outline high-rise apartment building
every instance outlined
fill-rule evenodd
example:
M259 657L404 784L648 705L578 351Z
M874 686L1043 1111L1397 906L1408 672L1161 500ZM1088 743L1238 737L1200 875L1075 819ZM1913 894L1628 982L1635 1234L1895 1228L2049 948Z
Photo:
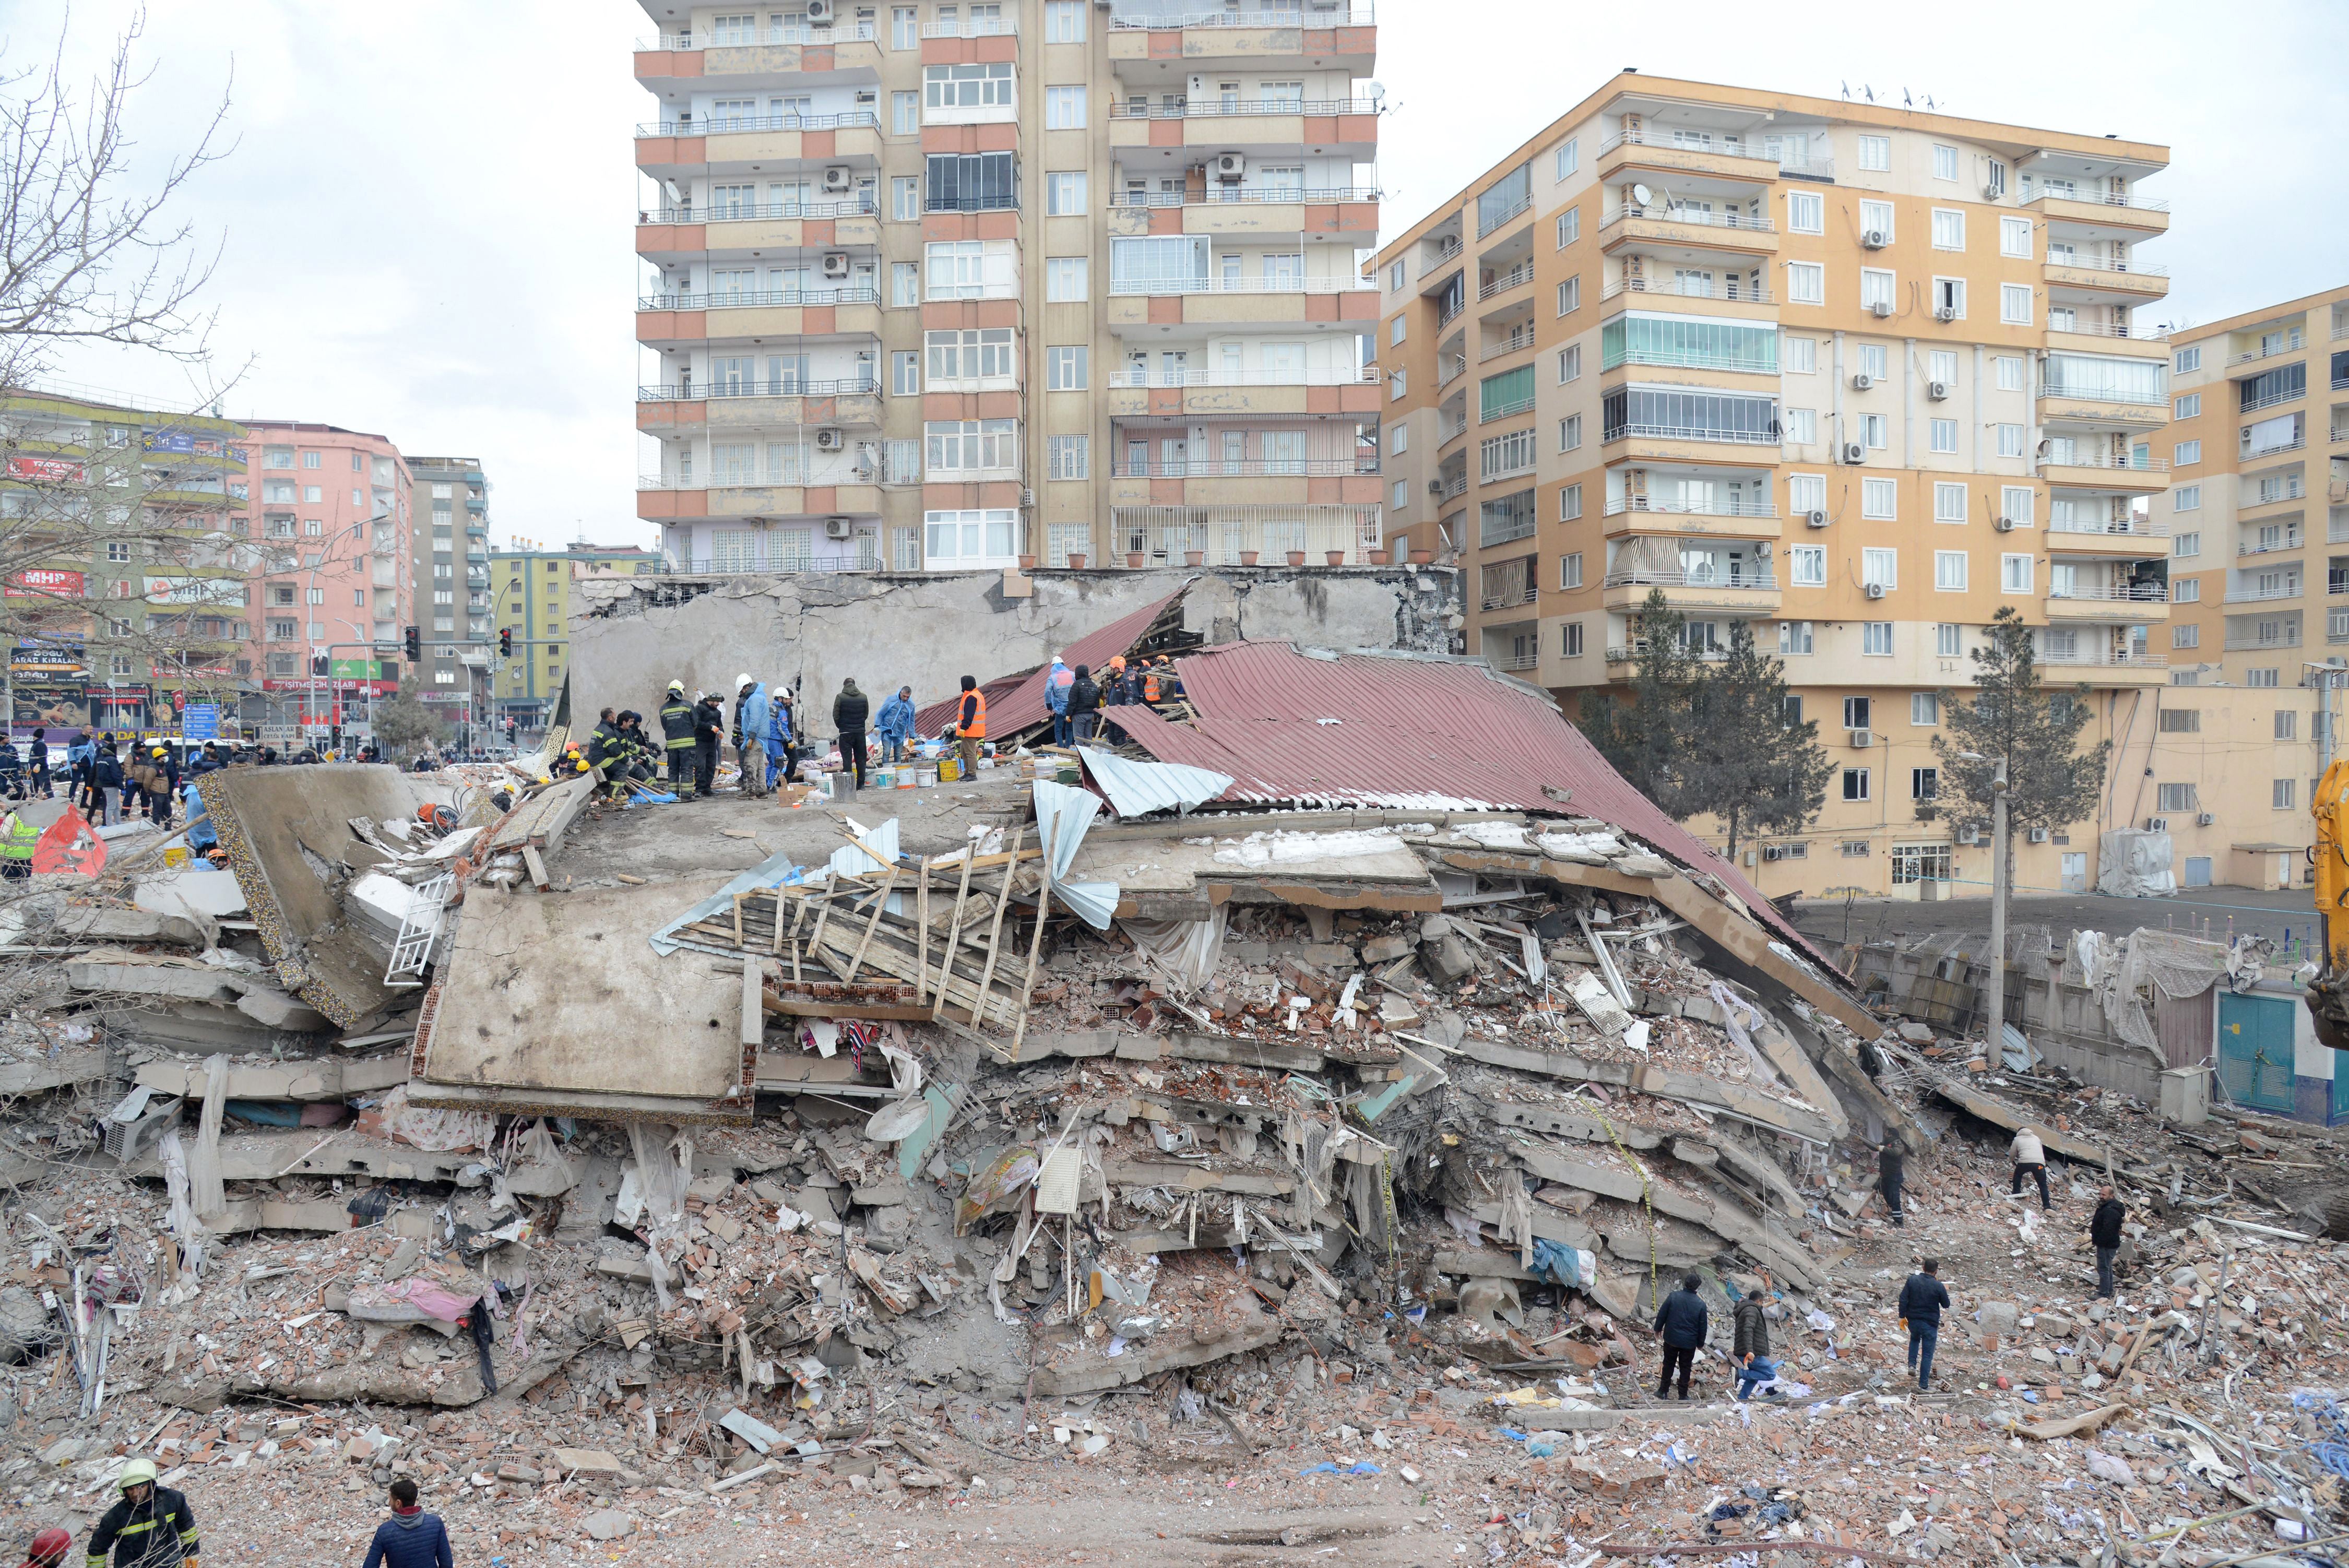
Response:
M2171 424L2156 438L2156 454L2169 463L2171 485L2154 508L2168 536L2173 606L2165 636L2171 678L2143 755L2120 770L2127 817L2156 820L2170 834L2180 884L2298 885L2308 881L2312 790L2326 762L2339 754L2332 686L2309 666L2341 663L2349 647L2349 287L2342 287L2184 331L2171 341Z
M1752 845L1750 873L1767 892L1841 889L1929 897L1987 892L1989 850L1961 840L1940 811L1933 738L1949 701L1964 701L1986 623L2009 603L2033 626L2046 675L2091 707L2090 742L2149 728L2168 679L2170 454L2155 444L2169 415L2170 346L2150 325L2168 279L2138 252L2168 228L2166 205L2140 192L2168 155L2154 144L1624 73L1536 135L1379 253L1390 531L1398 542L1456 552L1471 576L1472 650L1558 693L1570 714L1629 679L1643 646L1640 608L1654 589L1688 617L1688 645L1717 655L1739 620L1777 655L1836 766L1824 809L1810 830ZM2116 778L2101 819L2018 844L2017 886L2086 886L2095 880L2097 832L2137 818Z
M502 660L491 683L497 723L512 718L523 731L540 729L550 718L567 668L567 627L573 580L582 574L634 574L662 571L667 563L661 552L628 546L607 546L578 542L560 550L519 549L491 552L490 567L498 631L512 634L512 653ZM582 733L594 723L592 716L585 726L574 722L574 729Z
M414 591L409 571L410 480L407 466L389 438L325 424L263 420L251 423L244 478L258 556L251 581L254 655L260 692L243 717L249 723L323 730L361 713L366 696L388 693L397 684L378 666L378 650L396 648L413 616Z
M1377 235L1375 33L1369 0L971 0L909 5L785 0L756 7L645 4L659 34L636 53L635 74L657 102L635 145L647 191L636 240L649 279L636 318L647 368L638 423L660 451L637 496L672 562L686 571L947 570L1181 559L1339 551L1357 561L1381 539L1376 379L1365 337L1378 305L1361 263Z
M410 542L411 570L418 592L416 611L422 656L414 682L420 696L446 722L461 723L470 715L486 716L490 709L489 651L494 611L489 542L488 482L480 459L464 457L419 457L408 459L416 487L416 523Z

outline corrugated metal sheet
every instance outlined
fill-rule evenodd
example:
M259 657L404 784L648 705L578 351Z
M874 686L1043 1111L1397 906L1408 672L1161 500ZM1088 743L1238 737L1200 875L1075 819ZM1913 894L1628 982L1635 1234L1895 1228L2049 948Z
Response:
M1001 736L1045 721L1050 715L1044 697L1044 681L1050 666L1046 664L1022 676L986 682L989 736ZM1058 650L1070 667L1087 665L1097 674L1111 657L1128 654L1162 612L1183 593L1179 591L1144 606ZM956 719L958 695L922 707L916 713L917 733L933 737Z
M1040 779L1031 786L1040 842L1050 850L1046 870L1052 895L1095 929L1107 930L1119 901L1120 884L1111 882L1068 882L1065 878L1090 827L1100 812L1102 801L1089 792Z
M1476 661L1301 652L1288 643L1246 642L1195 651L1176 661L1185 693L1199 717L1195 727L1174 724L1137 707L1121 710L1117 718L1136 744L1161 760L1230 772L1236 781L1222 799L1252 802L1533 810L1588 816L1613 823L1683 865L1716 877L1793 947L1824 967L1832 967L1737 870L1629 784L1543 694L1504 677ZM1566 805L1543 793L1545 785L1570 793Z
M1141 761L1093 748L1080 748L1077 752L1093 783L1102 789L1119 816L1132 818L1159 811L1185 811L1218 796L1232 786L1236 779L1226 772L1178 763Z

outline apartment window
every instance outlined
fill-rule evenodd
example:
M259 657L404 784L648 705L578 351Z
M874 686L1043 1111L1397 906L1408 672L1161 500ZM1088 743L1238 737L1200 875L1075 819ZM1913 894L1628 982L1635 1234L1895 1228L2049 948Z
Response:
M1388 428L1386 451L1391 455L1399 456L1406 454L1409 449L1409 425L1404 423L1399 423Z
M1016 554L1017 513L1009 510L932 511L925 513L926 555L932 563L1007 558Z
M1936 312L1948 311L1953 319L1963 319L1966 315L1966 283L1961 278L1936 276L1933 281L1933 302Z
M932 422L925 426L927 468L934 473L1016 469L1018 463L1018 421L1010 418Z
M318 537L322 535L323 528L322 521L317 519L307 519L303 521L303 533L308 537Z
M920 304L920 269L917 263L895 263L892 266L892 287L891 303L893 306L915 306Z
M1815 635L1814 624L1807 621L1781 621L1779 624L1778 652L1783 655L1809 655L1815 650Z
M1824 518L1826 502L1826 480L1822 475L1794 474L1787 478L1789 512L1799 518L1815 511Z
M1944 388L1954 390L1958 380L1958 355L1952 350L1931 350L1928 357L1928 380L1942 384Z
M1894 520L1897 515L1897 480L1888 479L1865 479L1862 482L1862 517L1873 520Z
M2001 514L2019 528L2029 528L2034 525L2034 492L2028 487L2008 486L2002 489Z
M1480 481L1485 481L1531 470L1537 461L1534 431L1528 428L1482 440L1479 447Z
M1929 691L1911 694L1911 725L1918 727L1937 727L1940 722L1939 698L1937 694Z
M1056 435L1048 437L1049 478L1057 480L1084 480L1089 479L1089 437L1085 435Z
M2176 443L2174 449L2173 466L2180 467L2199 464L2201 457L2201 443L2199 439Z
M1994 356L1993 363L1998 390L2019 392L2024 389L2024 362L2021 357L2011 356Z
M1955 658L1962 654L1962 629L1958 624L1936 624L1934 630L1936 656L1943 658Z
M1570 521L1578 520L1583 515L1583 486L1578 482L1562 487L1559 492L1559 521Z
M1862 446L1871 449L1885 449L1888 440L1888 425L1886 417L1880 414L1865 414L1858 418Z
M1047 349L1047 390L1083 390L1087 387L1088 346L1052 346Z
M892 220L897 222L918 222L921 216L920 181L917 176L893 177L891 181L892 200Z
M2028 593L2033 591L2034 557L2027 553L2002 554L2002 590L2009 593Z
M1081 85L1048 86L1045 92L1045 129L1083 129L1087 123L1086 87Z
M1478 545L1484 547L1530 537L1536 532L1535 491L1530 489L1482 503L1479 508Z
M1897 587L1897 549L1890 547L1866 547L1862 551L1863 561L1862 582L1866 586L1880 586L1889 590Z
M1579 276L1568 278L1557 285L1556 314L1562 316L1578 308L1579 301Z
M1890 309L1895 304L1896 275L1891 270L1863 268L1860 274L1860 303L1863 308L1872 310L1879 304Z
M265 469L291 469L295 465L293 448L264 448L264 465Z
M1955 419L1933 418L1929 423L1930 449L1934 453L1953 454L1958 450L1958 423Z
M1560 385L1578 379L1581 372L1581 357L1579 345L1573 345L1561 349L1557 356L1557 380Z
M1870 769L1867 768L1847 768L1841 770L1841 799L1851 802L1864 802L1870 799Z
M2028 259L2033 254L2032 241L2033 223L2027 218L2002 217L2000 221L2001 255Z
M899 136L919 135L921 94L915 91L895 91L891 95L893 133Z
M1557 148L1554 157L1554 178L1561 181L1575 173L1578 166L1578 139L1570 139Z
M2257 688L2274 688L2280 686L2279 670L2274 667L2249 669L2246 673L2246 686Z
M2001 285L2001 319L2002 323L2027 325L2032 322L2032 290L2028 284L2005 284Z
M2173 356L2174 372L2180 375L2199 371L2202 359L2202 349L2198 346L2177 350Z
M1938 799L1938 769L1931 767L1911 768L1911 799L1919 802L1930 802Z
M1937 482L1934 487L1934 518L1937 522L1951 523L1964 523L1967 514L1967 490L1963 483Z
M1089 299L1089 257L1061 257L1047 259L1047 302L1081 302Z
M1392 490L1391 509L1397 513L1404 512L1409 503L1409 488L1407 480L1398 480L1392 482Z
M2172 645L2174 649L2191 649L2199 647L2199 634L2200 629L2199 625L2178 625L2171 628Z
M943 111L981 108L1011 108L1015 104L1013 67L1009 61L972 64L928 66L924 72L926 108Z
M2173 603L2199 603L2200 598L2201 582L2199 578L2187 577L2176 581L2171 586L2171 598Z
M1935 586L1937 591L1962 592L1968 588L1968 556L1965 552L1936 551L1935 555Z
M1009 209L1018 206L1017 158L1010 152L931 155L926 160L927 210L933 211L978 211Z
M1791 191L1786 193L1787 211L1787 227L1790 232L1819 234L1824 232L1824 198L1816 191Z
M1855 353L1856 372L1869 377L1879 386L1887 381L1888 346L1880 343L1864 343L1857 346Z
M917 6L897 6L892 10L892 48L901 50L914 50L919 48L919 31L917 22Z
M1844 727L1847 729L1868 729L1872 727L1872 699L1863 696L1847 696L1843 701Z
M1889 242L1894 236L1894 210L1892 202L1862 199L1859 203L1859 226L1864 232L1878 234Z
M1889 171L1889 158L1890 138L1863 134L1857 138L1858 149L1858 169L1867 171Z
M1087 211L1087 171L1076 170L1048 173L1048 215L1081 215Z
M1571 621L1565 624L1563 629L1563 655L1568 657L1579 657L1584 650L1584 627L1579 621Z
M2199 809L2195 784L2190 783L2157 783L2157 810L2165 813L2182 813L2194 812Z
M2296 740L2297 712L2293 710L2275 710L2273 714L2273 738L2282 741Z
M1932 211L1931 246L1936 250L1962 252L1965 248L1965 215L1962 210L1937 209Z
M2198 485L2179 486L2170 492L2173 510L2177 511L2189 511L2200 510L2202 492L2201 487Z
M2200 733L2199 710L2172 708L2160 711L2158 728L2160 733Z
M1790 408L1784 410L1785 439L1788 445L1808 446L1816 443L1816 411L1808 408Z
M2295 803L2296 780L2292 779L2273 779L2271 787L2271 808L2279 810L2289 810L2293 808Z
M2198 393L2179 395L2174 400L2174 418L2182 419L2198 417L2201 410L2201 395Z
M1578 414L1560 419L1558 428L1558 449L1562 452L1578 450L1582 443L1582 416Z
M1047 0L1044 9L1045 43L1081 43L1086 41L1086 0Z
M1579 238L1579 208L1571 206L1560 213L1556 220L1556 247L1561 250L1573 243Z
M304 469L316 469L322 467L322 454L316 450L304 450L301 455L301 465Z
M304 502L310 504L323 504L323 486L308 485L304 487Z
M1391 401L1399 401L1403 399L1407 393L1407 369L1398 367L1390 377Z
M1826 583L1826 550L1820 546L1799 545L1791 547L1791 564L1790 582L1793 586L1824 586Z
M1940 180L1955 181L1959 177L1959 151L1957 148L1943 144L1934 144L1932 148L1933 177Z
M1889 622L1865 622L1863 625L1863 655L1870 656L1891 656L1893 653L1893 624Z
M1390 264L1389 288L1391 292L1402 290L1407 280L1404 260L1399 259Z
M1407 317L1399 315L1392 319L1390 327L1390 346L1402 345L1405 340L1407 329Z
M1998 457L2020 459L2023 455L2025 428L2022 424L2002 423L1997 428Z
M898 351L892 354L892 395L898 397L918 396L921 389L921 355L916 351Z
M1559 587L1563 590L1577 590L1584 587L1584 557L1581 552L1564 554L1560 557Z
M1782 337L1780 348L1782 372L1795 374L1812 374L1816 372L1816 340L1806 337Z
M1825 304L1825 268L1823 263L1797 262L1785 263L1787 301L1792 304Z
M927 296L931 299L968 299L1006 296L1012 291L1011 257L1008 244L990 249L989 242L975 241L935 242L926 245Z

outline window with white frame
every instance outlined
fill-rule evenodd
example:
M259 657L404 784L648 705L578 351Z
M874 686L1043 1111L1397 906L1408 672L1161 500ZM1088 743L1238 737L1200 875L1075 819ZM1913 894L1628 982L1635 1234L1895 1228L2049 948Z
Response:
M1003 471L1018 469L1018 421L1010 418L982 420L935 421L925 424L927 468L932 473Z
M1862 268L1860 274L1860 302L1862 308L1872 310L1879 304L1888 308L1895 305L1896 274L1889 269Z
M1789 407L1783 410L1785 443L1793 445L1806 446L1816 444L1816 409Z
M1961 252L1965 249L1965 214L1962 210L1940 209L1932 210L1931 243L1934 250Z
M1089 436L1080 435L1056 435L1048 437L1049 478L1055 480L1083 480L1089 479Z
M1826 480L1823 475L1794 474L1787 477L1788 501L1790 515L1801 520L1815 511L1824 518L1826 504Z
M1558 422L1558 449L1562 452L1578 450L1582 443L1582 416L1578 414L1567 417Z
M2002 256L2028 259L2033 255L2032 237L2033 226L2031 219L2002 216L2000 221L2001 253Z
M2201 443L2199 439L2176 443L2174 447L2173 465L2180 467L2199 464L2201 459Z
M1846 768L1841 770L1841 799L1850 802L1865 802L1871 799L1870 785L1871 769L1865 768Z
M1089 349L1086 345L1049 346L1047 350L1047 390L1056 391L1085 390L1087 386Z
M1559 521L1570 521L1578 520L1583 515L1583 487L1579 482L1561 487L1559 493Z
M1966 315L1966 282L1963 278L1936 275L1932 284L1932 300L1936 313L1947 312L1951 319L1963 319Z
M1398 259L1391 263L1389 271L1389 292L1399 291L1404 286L1407 280L1405 260Z
M956 111L1009 109L1015 106L1013 67L1009 61L970 64L927 66L924 71L926 111L950 118Z
M2019 459L2023 456L2025 428L2023 425L2014 423L2002 423L1997 426L1998 457Z
M1808 655L1815 651L1815 624L1808 621L1781 621L1778 625L1778 652L1783 655Z
M1408 453L1410 426L1406 423L1398 423L1388 428L1386 450L1389 455L1400 456Z
M1558 384L1564 384L1578 379L1581 372L1581 357L1579 345L1570 345L1559 350L1557 357Z
M1048 86L1045 90L1045 129L1083 129L1087 123L1087 88L1081 85Z
M1911 693L1911 708L1910 724L1914 727L1937 727L1940 722L1940 707L1938 694L1928 692Z
M1087 210L1087 173L1083 170L1047 172L1047 215L1082 215Z
M1009 297L1013 289L1011 248L1006 242L982 241L930 242L926 247L928 299L936 300Z
M1962 655L1962 627L1956 624L1944 623L1935 625L1935 650L1938 657L1953 658Z
M1407 368L1398 367L1390 376L1391 401L1399 401L1403 399L1407 392Z
M1936 551L1935 555L1935 589L1943 592L1962 592L1968 588L1968 554L1961 551Z
M1567 278L1557 286L1556 315L1562 316L1579 308L1579 276Z
M1937 143L1932 145L1933 177L1938 180L1955 181L1959 178L1959 150L1953 146Z
M1390 333L1391 346L1402 345L1405 341L1407 330L1407 317L1399 314L1391 323Z
M1584 586L1584 557L1582 552L1577 552L1562 555L1559 559L1559 589L1564 590L1578 590Z
M892 353L892 395L898 397L919 396L921 389L921 355L916 351L897 351Z
M2028 284L2004 284L2001 285L2001 319L2003 324L2030 325L2033 319L2032 309L2033 291Z
M2202 349L2199 346L2177 350L2173 356L2174 372L2181 375L2199 371L2202 359Z
M1929 421L1929 438L1930 450L1935 453L1954 454L1958 449L1958 422L1954 419L1935 418Z
M1009 559L1017 554L1017 511L1010 510L935 511L925 512L926 555L932 565L948 562Z
M1928 356L1928 381L1940 383L1947 390L1955 391L1958 380L1959 356L1952 350L1931 350Z
M2289 778L2271 780L2271 808L2278 810L2290 810L2294 808L2297 779Z
M2199 484L2178 487L2170 492L2173 510L2177 511L2188 511L2200 510L2202 496L2202 488Z
M2201 595L2201 578L2189 576L2182 576L2173 581L2171 587L2171 598L2173 603L2199 603Z
M1812 338L1781 336L1781 371L1789 374L1816 374L1817 340Z
M2191 649L2199 647L2199 625L2176 625L2171 628L2171 638L2173 649Z
M2034 557L2027 553L2009 553L2002 555L2002 590L2008 593L2028 593L2033 591L2034 576Z
M1889 171L1890 167L1890 139L1887 136L1862 134L1857 138L1858 150L1858 168L1865 171Z
M1885 415L1870 413L1860 416L1857 422L1863 447L1871 449L1886 449L1888 443L1888 420Z
M1889 622L1864 622L1862 655L1868 656L1893 656L1893 624Z
M1563 181L1577 171L1578 165L1578 139L1570 139L1556 149L1554 156L1554 180Z
M1391 511L1399 514L1407 510L1409 502L1409 481L1398 479L1392 485Z
M1963 523L1967 518L1967 490L1963 483L1936 482L1934 486L1934 521L1940 523Z
M899 136L917 136L920 130L921 94L917 91L895 91L891 94L893 134Z
M1086 0L1047 0L1044 9L1045 43L1081 43L1086 41Z
M1786 194L1787 213L1786 227L1790 232L1819 234L1824 232L1824 198L1817 192L1804 191L1789 191Z
M2024 389L2024 362L2019 356L1997 356L1992 359L1998 390L2019 392Z
M2029 529L2034 525L2034 490L2027 486L2007 486L2001 489L2001 513L2017 529Z
M1556 248L1563 249L1578 240L1579 229L1579 207L1568 207L1558 214L1556 222Z
M1825 303L1825 268L1823 263L1788 261L1785 264L1786 277L1786 296L1789 303L1819 304Z
M1564 624L1563 630L1562 651L1565 657L1578 657L1584 653L1584 628L1580 621L1570 621Z
M1537 460L1534 429L1528 428L1483 439L1479 444L1480 480L1485 481L1531 470Z
M1824 586L1826 583L1826 550L1823 546L1797 545L1791 547L1790 582L1793 586Z
M898 307L917 306L921 302L921 268L918 263L893 263L891 273L891 305Z
M893 177L891 183L892 203L892 220L897 222L919 222L922 215L919 177Z
M1859 201L1860 227L1864 232L1880 235L1889 243L1894 237L1894 206L1889 201L1863 199Z
M1897 549L1890 547L1867 547L1862 550L1862 581L1864 586L1878 586L1889 590L1897 587Z
M2178 396L2174 399L2173 409L2175 418L2183 419L2198 417L2201 411L2202 396L2199 392Z
M1881 343L1863 343L1857 346L1855 352L1855 368L1857 373L1868 377L1880 387L1888 382L1888 346Z
M928 381L934 387L968 391L987 389L972 384L996 379L1008 385L1016 376L1013 328L938 330L925 334Z
M1047 259L1047 302L1080 302L1089 299L1089 257L1056 257Z

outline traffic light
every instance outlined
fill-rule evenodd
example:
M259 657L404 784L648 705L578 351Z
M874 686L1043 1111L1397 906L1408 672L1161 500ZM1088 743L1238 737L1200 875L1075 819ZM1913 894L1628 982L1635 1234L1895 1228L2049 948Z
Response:
M512 632L511 628L502 628L500 632L500 656L510 657L512 653Z
M411 664L421 660L420 632L419 626L410 625L404 628L404 655Z

